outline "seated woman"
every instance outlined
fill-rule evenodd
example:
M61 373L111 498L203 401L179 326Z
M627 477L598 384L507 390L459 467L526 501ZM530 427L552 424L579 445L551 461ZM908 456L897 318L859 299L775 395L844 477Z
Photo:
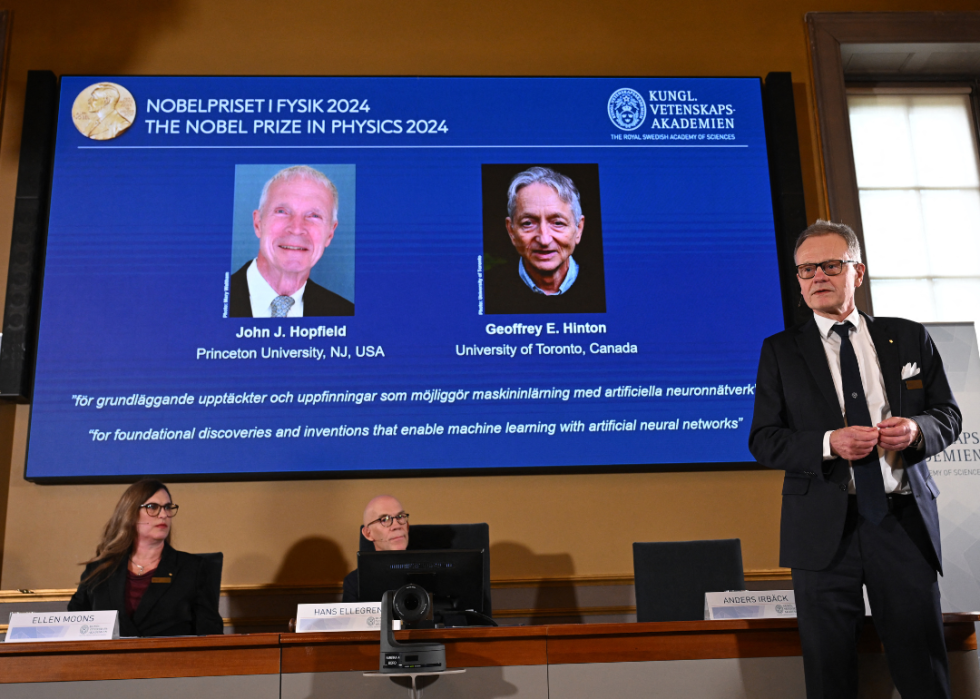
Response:
M87 562L78 589L69 602L68 611L118 610L120 636L161 636L223 634L223 623L209 590L214 586L211 569L202 557L174 550L170 545L172 519L179 508L173 503L168 488L161 481L145 479L130 486L123 494L105 528L94 558Z

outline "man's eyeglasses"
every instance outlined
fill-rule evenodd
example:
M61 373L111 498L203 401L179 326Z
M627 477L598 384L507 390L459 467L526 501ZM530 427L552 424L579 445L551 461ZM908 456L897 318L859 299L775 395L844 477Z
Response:
M390 528L394 520L397 520L401 524L407 523L409 517L408 513L402 512L396 515L384 515L373 521L365 525L365 529L375 523L379 523L386 528Z
M145 509L147 513L150 517L157 517L163 509L167 517L175 517L180 506L170 503L165 505L161 505L157 503L147 503L139 506L140 509Z
M859 264L859 261L843 260L828 260L820 263L812 263L797 265L797 273L800 278L805 279L810 279L815 276L817 268L821 268L826 276L837 276L843 271L844 265L851 264Z

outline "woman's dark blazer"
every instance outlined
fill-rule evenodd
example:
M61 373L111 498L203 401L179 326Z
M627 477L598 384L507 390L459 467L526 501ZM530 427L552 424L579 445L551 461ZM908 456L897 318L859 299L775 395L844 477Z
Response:
M213 592L221 583L213 579L216 571L200 556L174 550L166 544L159 565L152 575L152 580L166 579L170 582L151 582L132 617L125 613L125 589L127 570L125 558L115 568L100 575L100 582L90 581L80 584L68 605L68 611L118 610L120 635L124 637L223 634L223 622L217 610ZM82 574L82 580L97 565L91 562Z

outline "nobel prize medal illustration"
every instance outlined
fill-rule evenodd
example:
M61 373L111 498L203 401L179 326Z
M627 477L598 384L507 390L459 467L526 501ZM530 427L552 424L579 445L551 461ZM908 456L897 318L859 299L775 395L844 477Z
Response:
M131 93L121 85L109 82L100 82L87 87L79 93L74 102L72 112L72 119L79 132L91 139L100 141L113 139L125 132L135 122L136 112L136 103Z

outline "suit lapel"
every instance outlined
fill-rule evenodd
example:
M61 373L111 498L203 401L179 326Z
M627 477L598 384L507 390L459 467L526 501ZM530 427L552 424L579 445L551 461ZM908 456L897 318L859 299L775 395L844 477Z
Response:
M118 610L118 616L120 635L125 637L138 636L138 630L129 616L125 612L125 592L127 577L127 564L125 556L92 591L93 610Z
M151 583L140 602L133 616L134 623L138 625L145 619L152 608L171 587L173 583ZM175 550L166 545L156 572L152 573L152 578L175 578L178 572L177 567L177 558Z
M828 364L827 358L816 322L811 318L808 323L801 327L796 337L797 344L804 359L827 405L831 410L837 421L843 426L843 419L833 379Z
M880 322L876 322L872 317L862 314L864 318L876 351L889 403L890 411L893 416L902 416L901 395L901 378L899 349L897 344L888 334Z
M102 584L106 586L107 604L106 609L110 609L125 610L125 591L127 575L127 568L126 559L124 558L111 573L109 577ZM119 613L124 616L122 612Z
M247 270L255 260L251 260L238 271L230 276L230 298L229 315L232 317L252 317L250 298L247 277Z

